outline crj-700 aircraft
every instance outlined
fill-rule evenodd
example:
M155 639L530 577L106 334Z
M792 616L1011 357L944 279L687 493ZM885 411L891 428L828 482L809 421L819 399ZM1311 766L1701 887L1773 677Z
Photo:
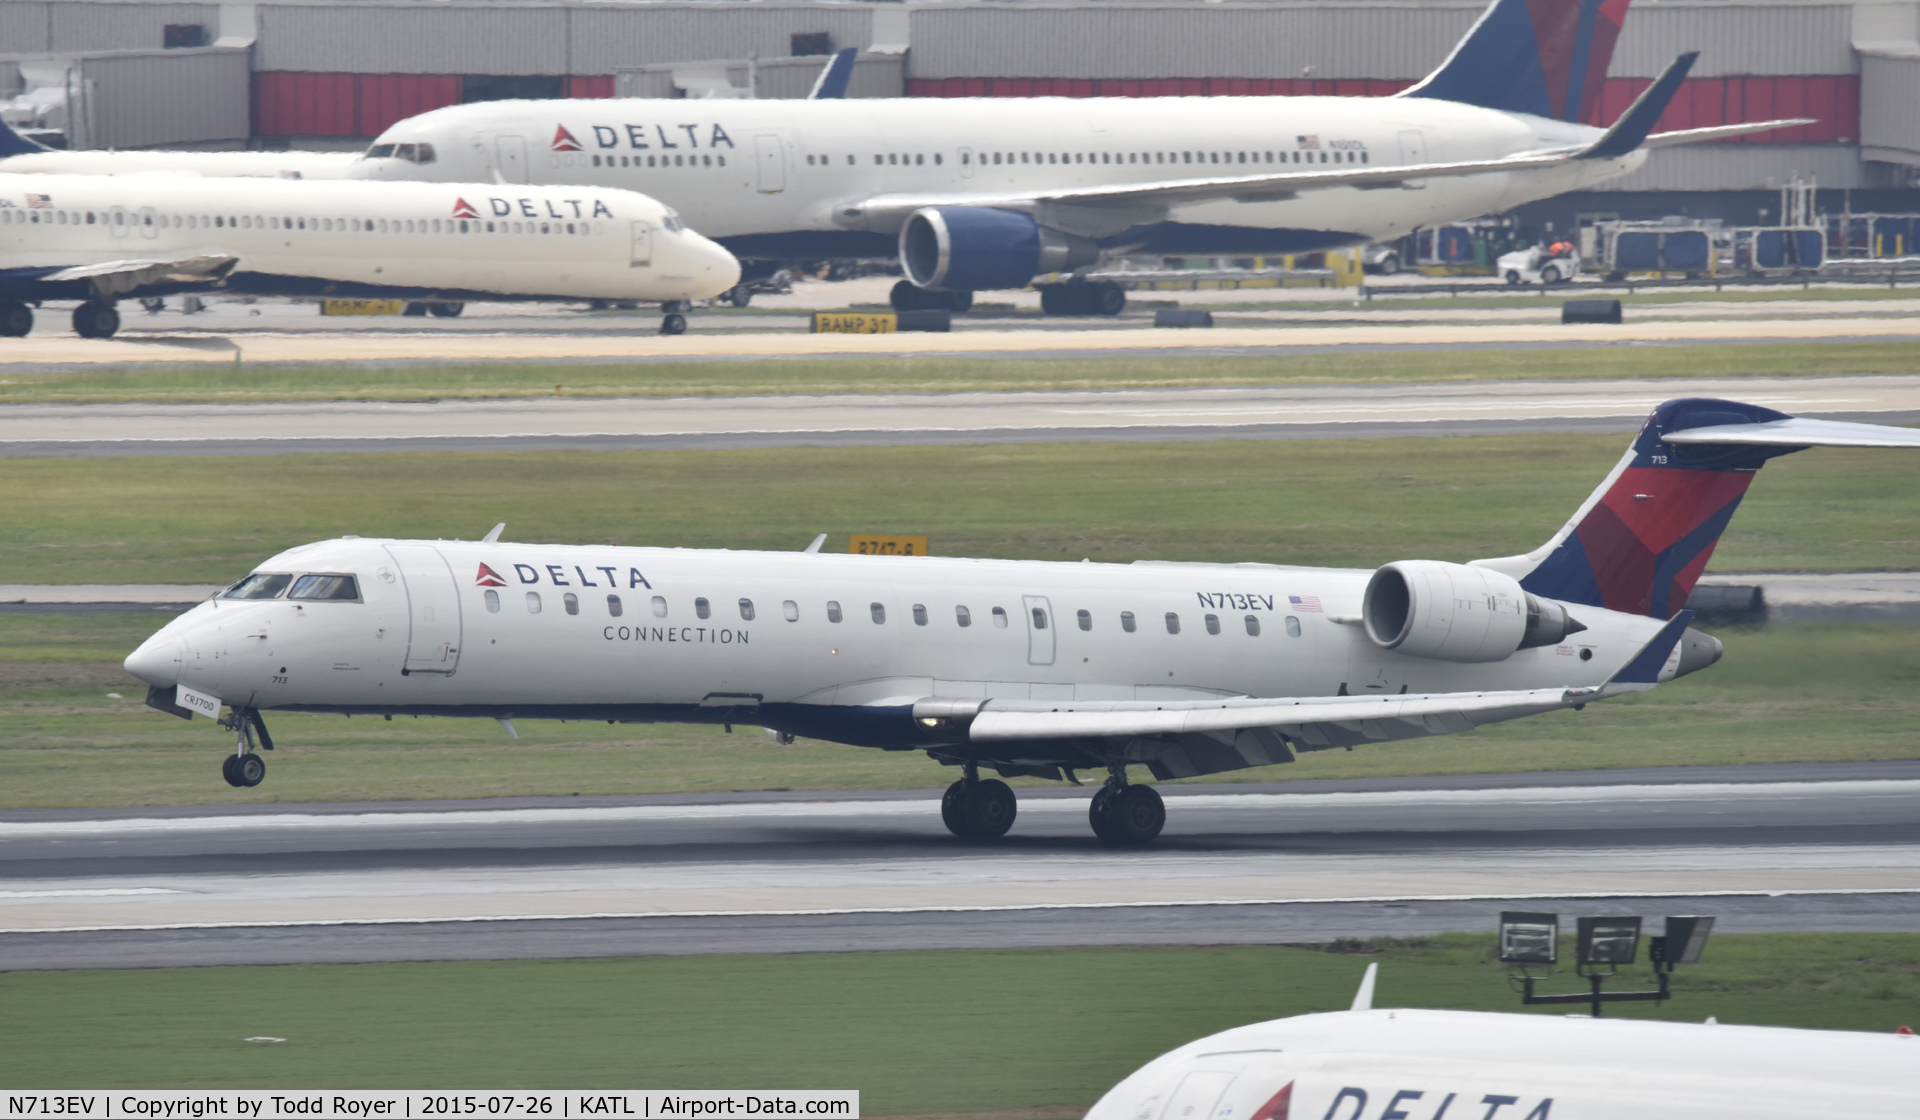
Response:
M50 299L79 299L72 326L82 337L109 338L120 326L115 300L214 289L261 295L424 299L599 299L674 303L661 328L675 334L686 326L677 304L723 292L738 281L739 264L725 249L685 227L669 207L633 191L603 188L201 178L168 176L0 175L0 336L24 337L34 326L29 303Z
M1005 834L1017 813L1011 788L978 772L1075 779L1078 769L1108 772L1089 810L1094 832L1112 843L1147 843L1160 832L1166 811L1152 786L1128 784L1128 767L1141 764L1163 780L1293 761L1294 753L1448 733L1644 690L1717 661L1720 643L1689 628L1685 601L1754 473L1768 458L1812 446L1920 447L1920 430L1810 420L1731 401L1684 399L1660 405L1620 462L1555 537L1532 553L1467 564L1408 559L1370 571L1245 564L1141 563L1126 565L838 555L730 551L547 545L451 541L337 539L290 549L166 626L126 659L127 670L150 685L147 703L178 715L221 711L238 744L223 772L236 785L261 781L266 711L475 717L755 724L779 733L889 750L919 750L964 772L943 799L944 823L965 838Z
M1163 1054L1115 1086L1087 1113L1086 1120L1492 1120L1693 1120L1705 1117L1738 1117L1742 1120L1798 1120L1818 1116L1889 1120L1911 1117L1920 1094L1920 1036L1859 1032L1420 1009L1373 1009L1371 967L1351 1010L1291 1017L1222 1031Z
M1628 0L1496 0L1440 67L1416 86L1392 98L1272 97L1120 99L924 99L799 101L577 100L494 102L443 108L397 123L376 140L351 177L605 184L644 190L683 210L690 222L749 262L749 277L782 261L829 257L899 257L909 282L895 288L896 307L969 307L973 290L1019 288L1050 274L1085 272L1107 255L1303 253L1402 235L1419 226L1495 212L1620 176L1641 167L1647 149L1773 129L1786 120L1648 135L1694 59L1685 54L1608 130L1577 123L1598 97ZM1126 297L1111 281L1043 286L1043 304L1055 313L1118 313Z

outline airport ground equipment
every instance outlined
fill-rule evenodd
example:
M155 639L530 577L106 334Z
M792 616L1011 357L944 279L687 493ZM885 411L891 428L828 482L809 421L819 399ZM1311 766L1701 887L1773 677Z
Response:
M1562 248L1557 252L1547 246L1538 245L1508 253L1500 257L1496 265L1498 273L1508 286L1531 285L1551 286L1571 281L1581 270L1580 254L1568 243L1561 243Z
M925 297L1023 288L1054 273L1087 277L1112 256L1251 256L1350 250L1437 223L1463 220L1612 180L1643 165L1648 151L1805 123L1797 119L1655 133L1652 128L1680 88L1697 55L1681 55L1606 128L1583 124L1596 108L1627 0L1496 0L1426 79L1392 97L1132 98L775 100L567 99L476 103L437 109L392 125L349 174L369 178L507 179L637 186L659 196L748 262L897 257L909 285L896 289L897 310L931 309ZM1052 314L1113 313L1112 293L1067 283L1046 300ZM438 154L431 164L403 156L425 144Z
M1105 772L1104 792L1089 806L1095 834L1112 843L1149 843L1167 819L1159 794L1129 779L1136 766L1165 781L1293 761L1295 754L1446 734L1646 691L1717 662L1721 643L1693 629L1685 602L1752 478L1768 459L1814 446L1920 448L1920 430L1799 418L1735 400L1677 399L1660 405L1607 476L1560 530L1531 552L1464 563L1412 558L1365 569L1173 563L1095 564L502 542L499 527L478 542L341 538L302 546L267 559L224 592L169 623L125 660L157 708L231 714L238 756L271 711L359 714L761 725L781 734L925 755L962 773L942 813L960 835L987 840L1014 823L1013 793L986 773L1079 782L1079 772Z

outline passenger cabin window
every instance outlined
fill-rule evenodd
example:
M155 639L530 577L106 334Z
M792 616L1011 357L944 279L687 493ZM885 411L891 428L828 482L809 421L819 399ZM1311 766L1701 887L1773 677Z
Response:
M964 629L971 626L970 610L963 605L958 605L955 609L957 624Z
M534 591L528 591L525 596L527 609L530 614L537 614L541 612L542 608L542 604L540 594Z
M1205 628L1208 634L1218 636L1221 632L1221 628L1220 621L1217 615L1211 614L1205 614L1204 619Z
M994 607L991 612L994 628L1005 629L1008 625L1008 617L1006 611L1000 607Z
M1173 612L1168 612L1165 616L1165 623L1168 634L1178 634L1180 630L1180 622L1178 614Z
M1089 611L1083 609L1076 611L1076 615L1079 627L1083 631L1090 631L1092 628L1092 619Z
M1031 609L1032 620L1034 629L1038 630L1042 630L1046 629L1048 624L1047 615L1044 609L1036 607Z
M360 597L355 578L350 575L334 575L312 574L299 577L294 583L288 595L289 599L310 600L358 601Z
M255 573L244 578L229 589L223 597L229 599L276 599L290 584L293 577L288 574L265 574Z
M489 613L498 613L500 609L500 601L498 593L495 590L487 589L484 594L486 608Z
M926 626L928 623L928 614L925 605L916 603L912 605L911 612L914 623L919 626Z
M1287 616L1285 620L1285 627L1288 637L1297 638L1301 636L1301 625L1299 619L1294 616Z
M1127 611L1121 613L1120 619L1123 632L1132 633L1136 631L1136 620L1133 612Z
M1261 630L1259 619L1253 615L1247 615L1245 618L1245 626L1248 636L1259 637Z
M607 604L608 612L611 617L621 617L623 614L623 604L619 595L609 594L607 597Z
M651 609L654 617L663 618L667 616L668 612L668 604L664 597L656 595L651 598Z
M785 600L782 605L783 618L790 622L797 622L799 617L799 610L796 602L792 600Z
M826 605L827 617L830 623L840 623L843 617L841 605L838 601L828 601Z
M577 616L579 613L579 602L576 594L568 592L563 595L563 605L566 613L571 616Z
M743 621L752 621L755 617L754 605L750 599L743 598L738 601L738 607L740 616Z
M872 602L870 605L870 611L873 622L877 625L885 623L885 610L884 605L878 602Z
M700 619L704 620L710 618L710 606L709 601L705 598L695 598L695 604L696 616Z

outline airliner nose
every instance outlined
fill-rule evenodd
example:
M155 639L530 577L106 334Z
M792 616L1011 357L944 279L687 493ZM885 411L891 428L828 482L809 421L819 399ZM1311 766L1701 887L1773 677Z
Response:
M687 238L697 276L712 286L715 293L726 291L738 284L741 273L741 263L728 249L713 241L689 231Z
M183 653L183 643L168 627L152 636L128 656L123 663L127 672L151 686L169 687L177 684Z

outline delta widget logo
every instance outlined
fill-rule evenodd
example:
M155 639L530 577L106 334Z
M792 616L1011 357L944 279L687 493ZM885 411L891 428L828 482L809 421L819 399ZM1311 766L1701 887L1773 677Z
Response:
M557 152L581 152L583 148L579 141L562 125L558 125L550 149Z
M453 218L477 219L481 216L474 207L463 198L456 198L452 214Z
M504 587L508 584L500 575L489 566L484 563L480 563L476 577L476 586L483 587Z

